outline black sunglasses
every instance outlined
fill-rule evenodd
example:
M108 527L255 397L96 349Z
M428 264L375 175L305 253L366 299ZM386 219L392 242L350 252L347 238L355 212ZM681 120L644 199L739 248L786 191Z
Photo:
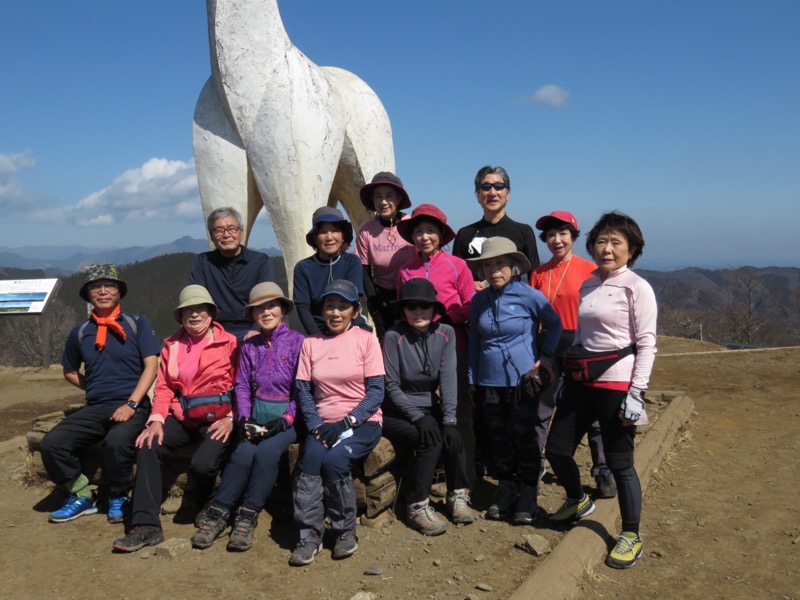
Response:
M410 301L403 304L403 307L407 309L412 311L418 309L426 310L432 307L434 305L430 302L418 301L420 302L414 301Z
M498 182L490 183L487 182L479 184L479 188L484 191L487 191L493 188L498 191L501 191L510 187L506 183L502 182Z

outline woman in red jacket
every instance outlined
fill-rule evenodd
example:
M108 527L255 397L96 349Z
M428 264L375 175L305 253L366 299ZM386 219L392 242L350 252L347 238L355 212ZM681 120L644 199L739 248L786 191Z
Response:
M146 427L136 440L137 454L137 471L132 504L131 528L128 534L113 543L113 550L130 553L144 547L161 543L165 538L159 519L162 490L162 462L168 454L196 440L201 441L192 458L189 470L197 497L203 504L210 497L224 453L229 443L234 421L230 391L235 382L235 366L237 357L237 339L214 320L218 310L206 288L198 285L190 285L183 289L174 316L182 327L166 341L161 353L159 371L154 393L153 408Z

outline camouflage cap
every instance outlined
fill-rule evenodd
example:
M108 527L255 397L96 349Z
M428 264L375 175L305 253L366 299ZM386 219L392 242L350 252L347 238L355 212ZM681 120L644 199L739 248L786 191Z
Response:
M87 302L90 302L88 291L88 285L93 282L100 280L110 280L118 283L121 299L127 294L127 286L125 282L120 279L118 267L115 264L105 263L99 264L89 265L83 268L84 273L83 284L79 291L79 296Z

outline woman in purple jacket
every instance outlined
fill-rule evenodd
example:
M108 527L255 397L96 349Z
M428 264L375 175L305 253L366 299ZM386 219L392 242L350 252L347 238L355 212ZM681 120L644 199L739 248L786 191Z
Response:
M274 282L258 283L251 291L243 315L258 324L261 333L242 342L235 390L241 440L224 471L219 488L191 541L195 548L206 549L226 531L233 507L242 499L227 546L228 551L245 551L251 548L258 515L277 479L280 458L297 437L293 426L296 415L296 404L292 392L300 351L305 336L288 328L282 319L295 307Z

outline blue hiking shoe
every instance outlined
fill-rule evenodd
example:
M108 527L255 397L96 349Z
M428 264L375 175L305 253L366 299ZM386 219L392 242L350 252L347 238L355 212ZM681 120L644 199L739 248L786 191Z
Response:
M130 501L126 493L112 493L109 498L107 517L108 522L112 524L122 523L129 515L131 510Z
M92 515L98 513L95 499L75 495L71 495L62 508L49 514L49 521L55 523L60 523L70 521L82 516Z

